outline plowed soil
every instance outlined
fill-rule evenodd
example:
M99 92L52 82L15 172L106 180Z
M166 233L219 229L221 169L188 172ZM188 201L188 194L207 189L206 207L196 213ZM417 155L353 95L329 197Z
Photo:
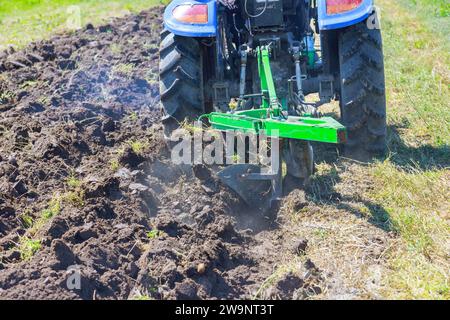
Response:
M11 50L0 55L0 298L5 299L214 299L265 298L300 299L313 297L332 285L325 280L329 275L315 266L307 254L308 240L286 232L283 210L304 208L308 203L303 192L297 189L286 200L287 207L266 217L250 210L205 167L174 166L161 131L158 83L158 47L162 8L156 8L140 14L114 20L110 24L99 27L88 26L74 33L56 36L50 40L33 43L17 53ZM74 268L80 272L81 288L69 288L66 283ZM33 255L26 256L25 239L37 239L41 245ZM287 260L293 262L291 269L276 273L281 262ZM43 214L54 206L58 204L50 218L42 219Z

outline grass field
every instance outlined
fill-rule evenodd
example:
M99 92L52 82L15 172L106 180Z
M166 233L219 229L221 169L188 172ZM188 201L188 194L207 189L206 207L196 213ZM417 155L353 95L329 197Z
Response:
M367 207L366 211L382 228L395 234L397 240L386 254L389 270L382 275L382 297L400 299L450 299L450 223L450 67L450 3L446 0L378 0L377 4L381 7L387 84L389 139L389 156L384 160L368 165L361 165L351 179L365 181L370 187L354 191L357 196L375 205L375 209ZM158 3L158 0L118 0L112 1L40 0L0 0L0 49L12 45L20 47L31 41L49 37L52 33L61 31L67 28L66 22L68 18L67 8L71 5L78 5L81 11L81 24L98 23L112 16L116 16L143 9ZM342 186L350 185L349 176L341 176Z
M449 200L450 196L450 89L450 53L449 46L450 22L448 1L390 1L384 0L378 2L383 10L383 31L385 48L389 123L389 140L390 156L386 161L373 165L369 170L375 186L368 196L377 204L384 207L390 217L390 225L400 235L401 243L391 253L392 271L386 278L386 295L398 298L450 298L449 277L450 228L448 222L450 210Z
M48 37L53 33L68 29L71 30L75 29L78 21L82 27L88 23L97 24L111 17L123 16L129 13L147 9L153 5L160 4L159 0L89 0L0 0L0 38L0 49L3 49L11 45L17 47L21 47L32 41Z

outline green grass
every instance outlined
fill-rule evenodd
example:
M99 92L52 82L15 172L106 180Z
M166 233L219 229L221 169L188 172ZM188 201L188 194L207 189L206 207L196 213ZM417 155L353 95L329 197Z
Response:
M28 213L23 213L25 214L20 215L20 219L23 225L26 229L31 228L33 226L34 220Z
M147 295L136 295L131 298L131 300L143 301L147 301L154 300L153 298Z
M38 239L41 231L53 218L61 213L63 203L68 203L81 208L84 204L84 191L80 189L80 184L76 183L71 184L77 186L72 190L67 192L60 196L55 195L50 200L46 206L46 208L41 211L39 216L34 220L28 213L21 214L20 218L25 228L28 229L26 235L21 238L18 247L22 260L29 260L41 247L41 240ZM71 185L70 180L67 180L69 185Z
M7 90L0 93L0 103L4 103L9 101L13 99L15 95L14 93L8 90Z
M112 53L116 56L119 56L121 53L123 49L122 48L119 44L113 43L112 45L111 43L110 49Z
M157 229L150 230L152 231L147 232L147 238L153 240L151 239L156 239L162 237L166 235L164 232Z
M41 249L42 245L40 241L24 236L20 238L18 250L19 250L20 254L22 260L27 260L31 259L34 254Z
M385 291L387 296L395 298L418 299L450 299L449 266L449 260L447 244L450 227L446 220L449 208L448 199L450 188L448 184L450 174L449 170L405 170L393 164L388 160L373 167L372 171L375 188L371 191L369 197L376 203L383 206L389 216L390 229L398 235L400 242L389 254L391 272L387 274Z
M410 6L416 10L427 14L431 13L433 17L438 17L442 18L450 16L450 2L447 0L401 0L406 4Z
M113 0L107 1L87 0L0 0L0 29L8 32L0 32L0 50L12 46L20 48L32 41L44 39L49 37L56 32L67 30L76 30L72 26L76 26L79 21L81 28L88 23L99 24L111 17L122 16L131 12L137 12L159 4L160 0ZM75 10L70 6L78 6ZM77 10L80 14L78 18Z
M120 162L116 159L112 159L111 161L110 159L110 169L115 172L119 170L120 166Z
M426 143L434 147L442 147L450 144L450 128L446 124L450 123L449 94L449 79L448 66L450 62L450 52L445 49L448 42L440 38L414 15L397 4L388 4L395 7L399 14L391 18L385 12L383 23L386 63L386 73L388 88L388 100L391 107L389 111L391 124L401 130L408 143L417 145Z
M303 261L301 257L296 257L289 261L282 261L281 256L279 263L271 275L270 275L263 281L258 289L253 295L252 300L263 299L268 299L265 295L267 289L273 286L286 275L290 274L294 275L298 274L299 269L299 265L301 265Z
M61 198L62 201L73 205L77 207L83 207L84 205L85 191L83 190L83 186L82 181L78 178L76 176L74 172L71 172L69 176L66 181L66 183L69 188L70 189L66 192L65 192Z
M309 239L308 255L325 270L331 269L342 278L346 286L359 289L362 298L408 299L450 299L450 222L450 82L449 17L445 10L444 1L378 0L381 11L381 22L384 46L388 111L388 137L389 155L386 159L367 165L345 162L319 165L311 186L310 199L317 205L308 207L298 214L297 223L303 236ZM363 259L371 251L365 248L359 252L352 245L354 239L369 237L381 232L384 237L389 231L389 239L381 254L377 256L377 263L381 271L375 286L368 286L367 282L373 262ZM328 227L311 230L311 225L316 225ZM362 228L360 219L366 220L367 225ZM329 218L329 213L336 209L336 215ZM359 220L352 220L352 213L357 216ZM310 223L304 227L305 220Z
M133 64L129 63L120 63L115 65L114 65L112 69L113 74L118 74L122 76L131 77L135 68L135 67Z
M61 212L62 199L58 196L54 196L49 202L47 206L41 213L39 217L33 222L31 227L29 231L30 235L36 235L46 223Z
M128 143L132 150L136 155L141 155L145 150L147 146L147 144L141 141L129 141Z
M450 178L450 104L449 75L450 55L448 39L449 30L449 2L444 0L402 0L397 2L385 0L379 0L378 4L382 7L382 26L384 42L388 106L389 146L391 154L388 159L368 168L374 186L368 194L370 200L383 208L389 216L389 226L397 235L399 239L398 245L391 249L388 256L390 271L385 277L384 295L389 298L414 299L450 299L448 236L450 232L448 221L450 190L448 182Z
M136 121L140 118L139 117L138 113L133 111L129 116L129 119L132 121Z
M63 196L63 199L65 202L77 207L83 207L85 203L85 191L79 188L76 189L71 191L66 192Z
M80 180L76 177L74 173L71 173L67 179L66 182L69 187L74 189L75 188L79 188L81 185L81 180Z
M48 208L42 211L42 218L46 220L48 220L60 213L60 202L57 200L53 200L55 201L54 205L52 202Z
M31 80L23 82L20 86L21 89L24 89L31 88L37 85L39 83L36 81Z

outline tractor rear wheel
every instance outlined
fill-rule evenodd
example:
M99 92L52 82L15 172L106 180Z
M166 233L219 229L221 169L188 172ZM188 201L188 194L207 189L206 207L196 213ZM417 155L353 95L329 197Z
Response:
M197 119L201 114L205 113L203 87L203 63L202 52L200 44L197 40L193 38L177 36L167 30L163 30L161 34L159 71L160 73L160 89L161 103L164 114L163 121L165 137L169 138L172 132L185 120L192 121Z
M340 81L341 91L340 95L341 115L343 123L348 128L348 140L345 146L345 154L350 157L365 161L375 157L384 155L386 148L386 108L384 62L380 29L369 29L367 22L363 21L342 31L339 35L338 41L339 45Z
M309 183L310 178L314 172L314 154L312 146L308 141L299 140L291 139L286 139L283 148L283 153L282 157L286 164L287 174L285 178L286 181L290 180L294 181L301 186L304 187Z

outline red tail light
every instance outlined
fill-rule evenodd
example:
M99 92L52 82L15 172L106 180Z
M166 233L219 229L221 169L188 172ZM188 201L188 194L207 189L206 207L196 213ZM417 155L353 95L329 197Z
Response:
M184 4L178 6L174 8L172 13L174 18L179 21L186 23L205 24L208 22L208 5L198 5Z
M327 12L328 15L330 15L342 13L353 10L354 9L361 5L361 4L363 0L326 0Z

